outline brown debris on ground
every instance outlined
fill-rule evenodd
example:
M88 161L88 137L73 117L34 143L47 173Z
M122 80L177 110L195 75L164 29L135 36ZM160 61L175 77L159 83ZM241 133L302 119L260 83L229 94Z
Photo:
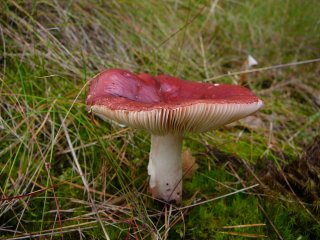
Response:
M213 156L218 161L214 162L218 165L228 163L228 168L239 169L245 169L244 174L240 176L242 181L249 182L254 181L259 183L261 188L258 190L268 194L273 193L281 194L285 196L291 196L294 198L298 197L301 202L311 204L313 211L320 212L320 136L317 136L311 144L307 146L304 152L300 158L290 164L278 168L275 162L271 161L264 164L259 163L255 165L246 164L242 159L235 155L227 154L215 148L207 146L209 155ZM223 162L219 161L223 158ZM261 171L258 173L258 169Z
M320 199L320 136L317 136L314 140L314 142L307 147L304 153L301 158L288 165L283 167L282 169L278 169L274 163L269 164L267 171L263 172L260 177L263 183L264 183L272 189L279 191L284 194L288 193L293 191L295 195L299 197L302 201L307 203L314 204L317 208L317 203Z
M183 177L187 179L191 179L195 172L198 168L199 167L196 161L195 157L193 157L190 149L186 149L182 154L181 156L182 160L183 176Z

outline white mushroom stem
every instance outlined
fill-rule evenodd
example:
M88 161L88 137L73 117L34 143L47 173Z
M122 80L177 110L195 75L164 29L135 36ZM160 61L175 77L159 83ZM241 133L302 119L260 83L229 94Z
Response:
M168 202L173 202L180 203L181 199L182 191L182 164L181 157L182 143L183 137L180 135L173 135L169 134L164 136L152 135L151 138L151 146L148 169L148 173L150 176L150 187L153 197L164 200Z

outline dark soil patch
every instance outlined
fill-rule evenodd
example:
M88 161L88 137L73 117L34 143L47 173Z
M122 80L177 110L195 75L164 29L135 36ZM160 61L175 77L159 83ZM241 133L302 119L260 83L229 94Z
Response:
M268 168L262 171L259 177L260 177L261 181L267 185L272 191L278 191L285 195L294 193L301 201L312 204L315 204L315 208L320 198L320 136L318 136L313 140L315 141L306 148L304 153L301 158L285 166L280 169L273 163L268 164Z
M265 161L261 160L257 165L250 165L242 160L237 156L228 154L206 145L208 155L215 159L215 164L219 166L224 165L233 172L236 168L236 174L243 180L245 185L249 185L253 182L259 182L261 187L260 190L256 189L259 192L267 193L268 195L281 194L285 196L291 196L295 199L299 198L302 202L307 203L312 205L311 211L320 211L320 136L317 136L311 144L305 148L304 152L300 158L285 166L278 168L274 161Z

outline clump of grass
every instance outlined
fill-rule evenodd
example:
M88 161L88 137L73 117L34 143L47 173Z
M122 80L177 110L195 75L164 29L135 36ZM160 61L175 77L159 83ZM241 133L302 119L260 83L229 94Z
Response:
M219 239L244 238L249 236L288 239L312 237L319 233L318 218L306 204L304 209L297 200L285 195L275 194L276 199L249 191L197 206L189 207L192 203L215 198L260 181L255 177L260 170L251 167L263 159L274 162L281 168L297 159L302 152L303 147L319 135L320 123L318 95L320 90L315 77L320 70L317 60L319 49L318 1L253 1L208 1L166 2L148 1L98 2L4 1L0 3L1 74L0 83L0 238L21 238L53 236L59 238L157 238L168 239L185 238L196 239L213 237ZM265 101L265 108L255 116L263 123L255 128L240 123L205 134L187 136L183 147L191 149L199 165L198 173L185 185L183 208L164 206L151 198L147 190L147 164L150 138L147 133L119 127L94 118L86 112L84 100L89 79L102 69L116 67L156 74L163 72L192 80L238 83L240 74L227 74L231 72L239 72L249 52L255 57L263 68L247 75L248 85ZM240 159L242 166L232 170L231 156ZM230 230L225 226L250 225ZM217 155L214 149L220 149L224 154ZM299 66L298 62L312 59ZM272 66L293 63L276 67Z

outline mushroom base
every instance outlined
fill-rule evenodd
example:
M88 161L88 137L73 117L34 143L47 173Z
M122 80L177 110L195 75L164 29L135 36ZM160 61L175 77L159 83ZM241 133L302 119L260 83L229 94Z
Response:
M183 136L179 135L167 135L163 136L153 135L151 137L151 146L148 169L148 173L150 176L150 180L149 184L152 195L156 198L164 200L168 202L176 202L178 205L181 201L182 191L182 168L181 153Z

